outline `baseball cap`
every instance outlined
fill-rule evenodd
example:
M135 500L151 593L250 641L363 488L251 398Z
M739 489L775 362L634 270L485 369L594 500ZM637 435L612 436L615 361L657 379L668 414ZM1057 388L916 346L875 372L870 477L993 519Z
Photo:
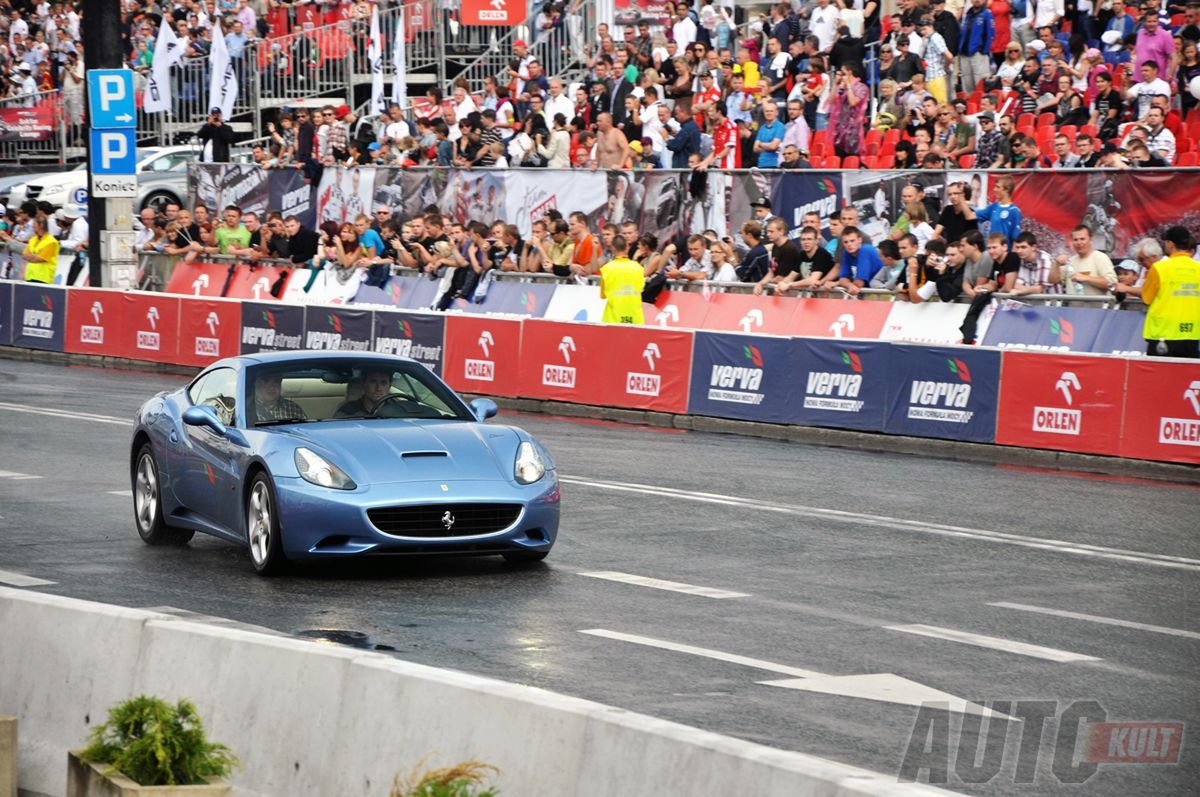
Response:
M925 17L920 19L917 23L917 27L933 26L933 19Z
M995 117L994 113L990 111L984 111L977 116L981 120L985 120L994 121Z
M640 155L643 151L643 146L640 140L636 140L629 143L629 148Z
M381 145L377 142L373 142L367 146L368 151L376 151L380 149Z
M211 107L210 110L210 115L217 114L222 114L222 109L219 107Z
M350 107L344 104L339 106L335 110L335 117L340 119L349 114L351 111Z
M513 42L513 48L527 48L527 43L522 39L518 39Z
M1035 52L1040 52L1044 50L1046 46L1045 43L1040 40L1034 40L1027 45L1027 49L1031 50Z
M1115 265L1115 269L1120 270L1132 271L1135 272L1140 271L1140 266L1133 259L1125 259Z
M758 208L759 207L769 209L771 208L771 203L769 199L765 197L760 197L750 202L750 206Z

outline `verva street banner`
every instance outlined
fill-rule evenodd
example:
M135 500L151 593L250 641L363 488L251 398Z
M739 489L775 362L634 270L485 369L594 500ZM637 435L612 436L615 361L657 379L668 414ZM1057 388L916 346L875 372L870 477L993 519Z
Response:
M711 332L697 332L694 339L691 382L687 412L692 414L776 423L791 423L798 379L797 342L788 338L740 335Z
M1125 398L1127 359L1093 356L1067 356L1030 352L1004 351L996 439L997 443L1038 448L1111 455L1118 455Z
M413 358L440 376L443 372L443 359L446 317L442 314L409 312L375 311L373 348L375 352Z
M888 403L888 388L892 373L888 360L893 349L886 344L855 341L827 341L796 339L797 368L793 378L797 395L792 404L789 422L805 425L877 431L882 430Z
M1140 357L1146 355L1146 344L1143 334L1146 313L1133 311L1095 311L1104 313L1104 320L1092 346L1092 352L1099 354L1111 354Z
M983 345L1009 349L1021 349L1056 352L1091 352L1107 317L1115 312L1090 308L1052 307L1014 304L999 306L983 338Z
M303 306L274 303L241 302L241 340L240 353L247 354L263 351L295 350L303 348L305 311Z
M373 319L371 310L339 306L328 306L310 305L305 308L304 348L312 350L348 351L369 352L372 347Z
M527 8L524 0L462 0L461 9L461 22L465 25L500 26L514 27L524 21L527 14Z
M947 348L892 344L887 356L890 371L888 407L884 428L887 433L990 443L994 441L1000 377L1001 351L965 347Z
M1200 360L1182 361L1155 358L1129 360L1123 431L1120 448L1120 456L1135 458L1200 464Z
M12 345L20 347L63 352L67 305L67 289L27 283L17 283L13 285Z
M209 300L197 298L180 298L180 309L178 362L187 365L206 366L216 360L237 354L240 348L241 307L239 302L228 300Z
M483 316L449 315L445 322L445 353L443 378L456 390L489 395L518 396L518 373L522 332L522 321Z

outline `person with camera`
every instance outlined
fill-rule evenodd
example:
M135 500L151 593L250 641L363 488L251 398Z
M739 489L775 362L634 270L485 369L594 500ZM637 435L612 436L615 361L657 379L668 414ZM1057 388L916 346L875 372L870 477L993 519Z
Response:
M199 129L198 136L203 143L201 162L210 163L226 163L230 161L230 150L235 134L232 128L224 124L223 113L219 107L212 107L207 122Z

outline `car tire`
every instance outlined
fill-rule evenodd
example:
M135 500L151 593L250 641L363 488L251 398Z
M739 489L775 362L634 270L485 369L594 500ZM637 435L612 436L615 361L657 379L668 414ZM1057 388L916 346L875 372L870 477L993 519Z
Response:
M180 201L173 193L166 191L156 190L147 195L139 210L143 210L147 208L153 208L160 216L165 210L165 206L170 203L179 203Z
M287 560L283 550L281 530L276 494L271 480L265 472L259 472L254 476L247 491L244 510L247 542L251 561L257 573L265 576L276 575L285 569Z
M542 561L548 556L549 551L510 551L502 554L503 558L509 563L514 564L530 564Z
M180 546L186 544L193 537L194 531L170 526L165 522L162 512L162 489L157 462L150 443L145 443L139 450L132 476L132 490L134 501L135 524L142 540L149 545L169 545Z

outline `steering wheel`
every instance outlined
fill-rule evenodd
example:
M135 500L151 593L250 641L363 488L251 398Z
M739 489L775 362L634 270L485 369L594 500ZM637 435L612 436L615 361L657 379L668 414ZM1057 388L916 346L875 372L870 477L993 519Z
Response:
M397 403L404 402L401 406L402 410L407 414L412 414L420 412L424 405L408 396L396 393L392 393L380 399L371 413L372 416L379 416L384 406L394 402Z

